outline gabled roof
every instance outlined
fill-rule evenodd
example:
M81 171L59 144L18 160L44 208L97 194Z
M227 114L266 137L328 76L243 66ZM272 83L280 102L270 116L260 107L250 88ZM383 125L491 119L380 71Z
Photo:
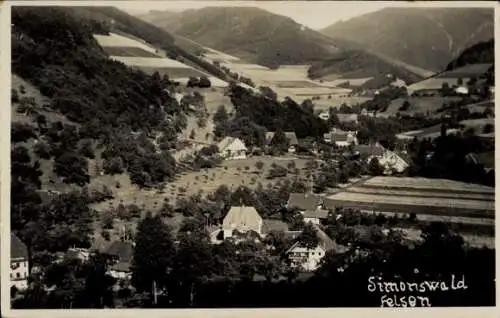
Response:
M412 162L411 156L406 152L404 151L395 151L397 152L393 152L398 156L404 161L409 164Z
M123 262L121 261L111 267L112 270L119 272L129 272L130 270L130 262Z
M105 253L112 256L117 257L120 261L121 262L129 262L132 260L134 248L132 244L133 243L118 241L114 241L107 249Z
M261 217L254 207L248 206L232 206L224 218L223 223L223 229L233 229L233 227L237 228L243 226L250 228L257 228L261 225L262 219Z
M300 210L316 210L317 208L323 201L322 197L314 194L306 193L291 193L288 200L287 205L290 208L296 208Z
M20 259L20 258L28 260L28 251L27 247L15 234L11 233L11 259Z
M303 213L303 217L306 218L313 218L324 219L328 218L329 212L329 210L321 209L317 209L315 210L308 210Z
M285 232L288 231L288 225L284 222L280 220L270 219L264 219L263 221L262 232L265 233L269 233L275 231L281 231Z
M385 153L386 149L380 145L357 145L354 147L354 151L358 152L360 155L375 156L381 156Z
M322 247L326 251L333 251L336 253L342 253L346 252L348 248L344 246L338 244L333 240L322 230L321 230L319 226L315 224L311 224L311 225L315 231L317 239L318 239L318 245ZM300 247L300 242L297 240L290 248L288 251L292 250L296 247Z
M295 132L286 132L284 133L289 142L290 146L294 146L298 145L298 140L296 136ZM269 144L274 137L276 133L274 132L266 132L265 139L266 139L266 143Z
M231 137L226 137L221 141L217 144L219 151L234 150L245 150L247 149L243 141L242 142L239 138Z
M354 122L358 120L358 115L356 114L351 114L339 113L337 114L336 114L339 121L342 122Z

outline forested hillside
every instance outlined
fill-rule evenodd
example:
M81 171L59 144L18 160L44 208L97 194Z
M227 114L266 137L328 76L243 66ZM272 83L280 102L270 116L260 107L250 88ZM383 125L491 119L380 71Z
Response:
M165 15L155 11L150 15L144 15L140 17L168 31L185 37L204 45L241 58L250 62L257 63L274 68L280 65L293 64L301 64L325 58L338 50L333 40L311 29L304 27L287 17L274 14L258 8L244 7L209 7L197 10L187 10L179 13L165 12Z
M446 70L450 70L467 65L471 64L475 64L494 63L495 57L494 46L494 42L493 38L488 41L478 43L472 46L465 49L457 58L453 60L447 65Z

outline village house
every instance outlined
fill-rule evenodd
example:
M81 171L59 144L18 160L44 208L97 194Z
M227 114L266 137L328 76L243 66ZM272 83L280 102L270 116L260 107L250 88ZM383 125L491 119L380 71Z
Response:
M219 155L223 158L228 160L245 159L248 150L244 143L241 139L233 137L226 137L218 143Z
M319 225L323 222L326 221L329 215L329 211L320 207L314 210L307 210L302 213L304 221L304 223L310 223L314 224Z
M254 207L248 206L232 206L223 220L222 227L223 235L223 239L230 237L232 237L235 231L243 234L252 231L256 233L259 237L262 235L262 231L263 221L261 217Z
M15 234L11 233L11 247L10 274L11 288L14 287L18 290L26 290L28 287L28 278L30 274L29 266L28 251L26 246Z
M356 136L357 132L351 131L343 131L339 129L334 128L328 133L323 135L324 142L328 143L332 143L336 145L338 147L347 147L351 145L355 145L359 143Z
M337 113L336 115L340 123L350 123L357 124L358 122L358 116L357 114L341 113Z
M301 212L310 211L314 211L323 207L323 198L318 195L310 193L291 193L287 202L286 208L291 209L296 209Z
M303 271L309 272L314 271L319 267L323 258L327 252L332 251L335 253L342 253L346 252L347 248L337 244L322 231L317 225L313 224L313 229L315 230L318 243L315 248L307 248L299 239L290 247L286 253L291 263L291 267L298 268Z
M295 132L286 132L284 133L288 141L289 149L288 147L288 152L291 153L295 153L297 150L298 144L298 140L296 136ZM266 142L266 145L269 146L276 133L274 132L266 132L265 138Z
M377 143L373 145L357 145L354 149L355 153L366 158L366 162L369 163L372 159L376 158L384 170L384 174L391 174L394 172L400 173L407 169L410 164L408 156L403 152L396 152L386 149L381 145Z
M130 266L132 261L134 248L134 244L131 242L118 240L111 243L107 248L104 253L112 257L113 263L114 263L109 270L109 275L117 279L124 280L129 280L131 277L131 270Z

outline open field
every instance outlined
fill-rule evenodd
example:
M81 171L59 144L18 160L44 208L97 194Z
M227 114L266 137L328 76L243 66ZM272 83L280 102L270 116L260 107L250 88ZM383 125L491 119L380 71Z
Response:
M138 47L123 47L113 46L109 46L107 47L103 47L104 51L109 55L112 56L135 57L158 58L163 58L156 54Z
M140 189L136 186L131 184L129 177L123 174L111 176L107 175L99 176L92 180L89 188L107 186L113 191L115 199L93 205L93 208L103 213L112 207L116 207L121 203L125 205L130 204L135 204L147 210L154 212L158 210L166 199L174 203L177 197L186 197L200 192L200 190L205 194L213 192L222 184L235 187L243 185L253 188L260 183L264 186L278 182L280 178L272 180L266 180L268 170L273 162L279 165L286 167L288 163L294 161L298 169L305 167L306 160L293 158L253 157L242 160L238 160L224 161L220 167L205 170L197 172L186 172L181 175L174 181L168 184L164 190L154 190ZM262 171L258 171L255 165L258 161L262 161L265 165ZM119 188L116 187L118 182Z
M136 47L152 53L156 53L156 49L152 46L148 44L143 41L135 40L130 37L121 35L115 33L111 33L108 35L99 35L95 34L94 37L97 41L101 47Z
M477 225L495 227L495 220L491 218L481 218L469 217L451 216L423 214L416 215L417 220L427 222L440 222L455 223L473 225ZM401 216L402 213L394 212L389 212L377 211L376 214L380 214L388 217ZM369 214L373 214L373 212L366 210L362 210L359 212Z
M337 86L342 84L348 82L350 86L360 86L364 84L366 82L373 78L374 77L368 77L364 78L339 78L328 80L323 80L322 84L324 85L333 86Z
M387 109L384 113L391 114L395 114L399 112L402 114L419 113L426 114L427 112L432 113L436 112L436 110L440 108L445 104L454 101L460 101L462 97L452 97L431 96L427 97L417 97L399 98L392 100ZM407 101L411 104L407 111L399 111L400 107L402 106L405 101Z
M373 177L365 182L363 186L373 186L397 188L406 188L419 189L433 191L439 190L446 191L456 191L474 193L484 193L494 195L495 189L491 187L445 179L435 179L416 177Z
M479 133L481 132L485 125L489 124L494 126L495 120L494 118L482 118L480 119L470 119L461 121L460 124L463 125L467 128L471 128L475 130Z
M191 67L178 61L172 59L166 58L150 58L146 57L124 56L110 56L110 58L121 62L128 66L135 67L143 67L152 68L150 67L159 68L191 68Z
M429 127L419 130L409 131L395 135L397 136L395 137L401 140L411 140L415 138L416 137L420 139L426 138L430 138L433 139L439 137L441 134L441 126L439 125ZM456 133L460 130L453 128L452 128L446 130L447 135Z
M477 77L487 72L487 70L493 65L488 63L483 63L485 64L470 64L450 71L446 71L438 75L437 77L456 78L464 78Z
M481 193L495 195L495 189L491 187L445 179L435 179L416 177L375 177L366 181L362 186L368 186L389 187L394 189L401 188L406 188L433 191L439 190L448 192L453 191L471 193Z
M278 87L285 88L306 88L310 87L311 88L315 88L319 87L319 85L313 82L305 81L279 81L275 83Z
M492 195L488 195L476 193L456 193L452 192L448 193L442 193L430 191L427 192L423 191L418 192L416 191L401 190L385 189L372 188L366 187L360 186L362 187L353 187L349 188L349 192L352 193L367 194L386 195L398 197L402 197L409 196L413 197L432 198L437 198L462 199L473 200L486 201L490 201L494 202L494 198Z

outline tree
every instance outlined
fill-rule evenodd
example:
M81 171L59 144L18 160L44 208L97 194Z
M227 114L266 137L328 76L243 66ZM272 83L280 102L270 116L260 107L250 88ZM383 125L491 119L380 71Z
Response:
M494 132L494 128L493 124L487 123L489 124L484 125L483 129L483 133L485 134L489 134L493 132Z
M299 235L298 240L300 242L307 248L309 249L313 249L317 247L319 243L317 232L313 225L309 224L306 224L303 229L301 234Z
M215 123L221 123L226 122L229 118L229 116L225 107L223 106L225 105L220 105L217 109L216 113L214 114L213 119Z
M411 106L408 100L405 100L401 107L400 106L399 111L407 111Z
M173 237L170 228L163 222L159 216L152 217L149 213L138 225L133 258L132 273L132 283L139 292L152 292L153 282L160 288L166 288L170 272L172 268L175 252Z
M262 170L263 166L264 168L264 164L263 162L259 160L260 161L256 162L255 166L258 170Z
M187 87L198 87L199 85L199 79L198 79L195 77L189 77L189 79L187 83Z
M289 147L289 141L285 134L282 130L278 130L274 135L270 142L270 145L275 149L276 149L281 152L287 151Z
M211 83L209 79L205 76L201 76L198 85L201 88L207 88L211 87Z
M86 159L73 152L66 152L60 156L55 159L54 166L54 170L57 174L59 176L63 178L64 182L69 183L74 183L82 186L88 183L90 179L88 173L88 168Z
M368 167L370 174L374 176L378 176L382 175L383 171L383 167L380 164L378 159L376 158L372 158L369 163L369 167Z
M204 282L213 273L213 257L208 234L203 226L203 220L184 224L184 230L179 234L180 238L180 242L178 247L178 251L175 257L175 262L172 274L176 281L181 295L185 292L188 296L188 302L189 306L193 306L197 285Z

